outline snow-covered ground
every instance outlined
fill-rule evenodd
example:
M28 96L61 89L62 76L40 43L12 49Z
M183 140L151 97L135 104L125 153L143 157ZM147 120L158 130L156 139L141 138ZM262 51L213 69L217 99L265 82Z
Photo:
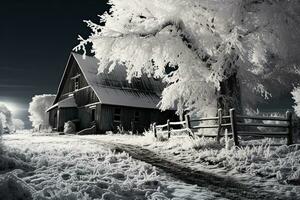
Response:
M218 144L212 139L205 139L201 138L196 140L192 140L186 136L171 137L170 140L161 142L156 140L152 137L153 133L149 133L144 136L112 135L82 136L75 136L84 139L90 139L107 142L119 143L137 145L155 152L162 158L190 167L190 168L217 174L221 176L228 176L233 177L240 181L249 185L262 187L267 191L271 191L285 196L292 199L300 199L300 144L295 144L287 147L284 140L276 140L266 139L243 142L244 147L236 148L232 148L232 141L229 140L227 150L224 143Z
M146 163L131 158L128 154L113 152L105 146L85 140L82 138L75 136L68 137L62 136L51 137L47 136L33 136L30 134L20 134L16 135L8 135L3 137L3 142L5 146L5 154L10 160L7 162L0 158L2 169L0 177L0 199L6 200L23 199L31 199L31 195L34 199L64 199L68 200L83 199L171 199L177 200L182 199L194 200L207 199L223 199L221 195L204 188L184 183L171 177L162 171ZM114 137L108 136L93 136L98 139L105 139L112 141ZM89 138L94 138L91 136L85 136Z

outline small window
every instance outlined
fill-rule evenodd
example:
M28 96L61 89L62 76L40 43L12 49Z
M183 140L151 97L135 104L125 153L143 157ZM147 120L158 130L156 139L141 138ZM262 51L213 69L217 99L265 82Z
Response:
M116 123L120 123L121 121L121 108L115 108L114 113L114 122Z
M74 89L75 91L79 89L79 77L76 77L74 80Z
M140 112L139 111L135 111L134 116L134 120L135 122L139 122L140 120Z

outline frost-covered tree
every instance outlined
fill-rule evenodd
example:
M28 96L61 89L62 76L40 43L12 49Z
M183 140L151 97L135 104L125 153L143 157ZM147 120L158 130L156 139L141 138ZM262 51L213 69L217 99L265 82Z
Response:
M13 127L12 114L11 112L6 105L2 104L0 104L0 133L3 134L4 132L11 131Z
M28 111L30 115L29 118L32 123L32 126L37 129L41 128L39 127L43 127L45 128L49 126L49 120L48 115L46 112L46 111L52 104L55 98L55 95L48 94L44 94L42 95L35 95L32 99L31 103L29 105L29 109Z
M19 130L23 130L25 126L25 123L20 119L15 119L15 118L11 121L13 121L13 126L15 131Z
M227 109L232 106L239 108L241 103L253 104L260 99L269 99L274 88L268 86L280 85L280 88L291 89L291 76L299 68L300 58L299 54L300 48L300 1L294 0L186 0L110 0L111 10L101 16L100 23L96 24L90 21L86 21L93 33L86 39L79 36L80 43L74 50L82 50L86 53L86 45L92 42L92 51L99 60L99 74L106 68L112 70L117 64L124 64L127 68L128 79L146 74L163 79L167 84L162 95L161 106L162 110L175 106L179 107L179 110L187 110L210 114L215 113L218 106ZM166 72L166 67L174 69L170 72Z

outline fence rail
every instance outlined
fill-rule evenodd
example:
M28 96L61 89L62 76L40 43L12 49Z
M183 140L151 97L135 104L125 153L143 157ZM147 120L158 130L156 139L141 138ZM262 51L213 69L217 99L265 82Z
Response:
M257 137L287 138L287 144L289 145L293 144L293 130L292 113L289 111L286 112L286 117L276 117L254 116L250 116L238 115L235 113L235 109L230 109L229 115L223 115L222 109L218 109L218 116L214 117L210 117L195 119L190 119L190 115L185 115L185 121L171 122L167 119L167 123L162 125L156 125L154 122L153 129L154 135L156 138L158 133L162 134L167 133L169 138L171 137L171 133L183 132L187 132L191 136L195 137L195 131L202 129L217 129L216 134L202 134L196 136L212 137L216 137L218 142L223 135L225 127L231 131L227 134L233 137L235 145L239 147L239 142L238 138L246 136ZM285 129L285 131L280 130L264 131L260 131L260 127L274 128ZM191 123L199 122L201 124L192 126ZM213 122L208 124L207 122ZM182 128L178 128L179 125ZM255 130L249 130L250 128Z

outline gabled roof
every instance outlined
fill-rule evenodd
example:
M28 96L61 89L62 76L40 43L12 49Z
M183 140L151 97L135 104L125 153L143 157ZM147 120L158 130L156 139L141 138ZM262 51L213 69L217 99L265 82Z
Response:
M153 108L158 109L157 106L160 100L160 95L163 88L161 81L157 81L152 78L148 78L147 76L142 76L141 78L132 80L132 83L128 83L126 79L126 68L123 66L117 66L112 72L108 73L104 73L98 74L98 65L99 61L93 57L86 56L86 58L79 54L71 53L69 60L62 79L59 88L56 99L53 104L56 104L59 98L60 93L64 83L65 77L66 72L68 67L71 67L70 63L73 58L76 61L84 76L88 84L92 89L95 93L99 100L99 102L102 104L124 106L132 107L147 108Z

